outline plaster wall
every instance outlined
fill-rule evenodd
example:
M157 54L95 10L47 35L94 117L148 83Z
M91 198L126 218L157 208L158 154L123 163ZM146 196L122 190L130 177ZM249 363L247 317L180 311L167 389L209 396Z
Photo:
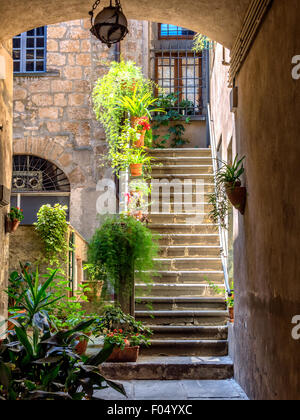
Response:
M300 287L299 248L300 228L299 211L300 197L299 166L300 146L299 142L300 122L299 118L300 108L300 82L292 78L292 57L300 54L300 29L299 25L300 5L298 0L275 0L264 22L236 81L239 92L239 102L234 121L229 109L228 94L221 80L214 79L213 112L217 133L223 133L224 148L229 137L236 132L236 146L234 152L246 157L245 181L248 193L247 206L245 216L235 213L235 241L234 245L236 313L234 331L235 375L249 397L253 399L300 399L300 362L299 341L292 339L292 318L300 313Z
M11 181L11 166L12 144L12 104L13 88L12 69L11 46L11 41L0 43L0 57L4 57L5 79L0 79L0 124L3 125L3 129L0 133L0 185L4 185L8 189L10 189ZM2 291L6 288L7 282L8 259L9 245L9 235L5 233L5 217L9 209L7 205L4 207L0 207L0 323L1 321L1 316L6 317L7 300L4 292Z

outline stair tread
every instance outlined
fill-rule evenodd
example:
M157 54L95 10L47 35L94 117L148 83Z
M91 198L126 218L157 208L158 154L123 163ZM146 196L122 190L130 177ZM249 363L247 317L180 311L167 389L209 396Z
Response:
M225 298L223 297L145 297L139 298L137 297L138 300L141 301L163 302L209 302L213 303L217 302L217 303L221 302L225 302Z
M215 310L211 311L207 310L172 310L150 311L141 311L137 310L136 312L135 310L136 315L142 316L143 315L147 316L151 315L156 316L180 316L189 315L208 316L216 317L223 316L228 316L228 311L220 310Z

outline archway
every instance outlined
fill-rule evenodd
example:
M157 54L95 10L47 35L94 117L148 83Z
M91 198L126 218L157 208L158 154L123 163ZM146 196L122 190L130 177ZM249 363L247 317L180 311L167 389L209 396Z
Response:
M162 3L160 0L124 0L122 4L127 17L131 19L168 23L188 28L197 32L201 32L228 47L232 46L242 24L250 0L190 0L186 8L180 0L169 0ZM58 8L56 0L50 0L46 3L40 0L33 0L29 2L22 0L17 0L11 4L0 4L0 39L8 39L22 32L41 26L88 17L88 13L91 9L94 1L70 0L61 0ZM101 7L107 5L109 1L101 2Z

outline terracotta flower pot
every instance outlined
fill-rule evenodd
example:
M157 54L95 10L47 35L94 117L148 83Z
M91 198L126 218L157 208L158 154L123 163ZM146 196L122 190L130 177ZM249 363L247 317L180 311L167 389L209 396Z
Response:
M229 308L229 312L230 322L233 323L234 323L234 308L232 307Z
M83 284L93 290L89 291L86 291L85 294L90 302L92 302L96 297L96 299L100 299L101 297L102 291L104 284L104 282L102 281L85 281Z
M131 176L136 177L138 177L142 175L143 171L143 164L131 164L130 166Z
M133 143L133 145L135 148L139 148L144 147L144 142L145 138L146 130L144 130L139 132L140 136L140 138L136 141Z
M87 349L89 340L86 338L84 338L76 345L75 350L77 354L81 356L85 354ZM91 336L91 333L87 333L86 335Z
M121 363L136 362L138 358L140 346L135 346L137 347L125 347L122 351L119 347L115 347L111 355L107 360L107 362L114 363Z
M6 219L6 232L9 233L15 233L18 228L21 222L20 221L16 219L12 221L8 216Z
M236 183L236 184L233 188L232 184L226 184L226 192L229 200L233 206L243 214L245 213L245 209L247 196L247 191L245 187L243 187L239 186L241 185L240 183Z

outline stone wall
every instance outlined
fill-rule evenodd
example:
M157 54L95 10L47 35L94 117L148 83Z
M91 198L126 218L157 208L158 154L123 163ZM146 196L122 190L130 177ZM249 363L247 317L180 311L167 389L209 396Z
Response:
M71 186L70 222L86 239L91 237L98 223L96 217L96 204L99 194L96 190L97 183L103 176L110 177L111 173L100 168L99 159L105 148L105 133L95 118L92 108L91 94L95 81L106 73L110 62L119 58L119 52L116 46L109 49L90 34L90 20L80 20L48 26L47 59L47 72L44 76L26 77L15 76L14 87L14 154L33 154L55 163L68 176ZM134 60L138 65L145 65L145 57L143 43L147 43L145 22L130 21L130 35L122 45L121 53L124 59Z
M20 263L24 264L29 261L32 265L32 269L35 270L38 266L39 273L42 275L48 274L47 269L49 266L45 261L45 256L43 251L44 247L43 243L33 226L21 225L15 233L11 235L10 239L9 262L9 272L20 270ZM82 270L83 263L87 261L87 252L88 244L84 239L77 231L70 227L66 240L69 244L70 236L74 232L74 260L75 264L74 271L74 285L76 290L83 279ZM69 272L69 258L68 254L61 256L62 266L67 276ZM64 262L68 260L68 264Z
M239 92L239 102L234 125L231 130L227 123L232 120L228 104L228 91L217 88L219 82L215 81L217 97L213 112L219 133L223 130L225 143L232 132L236 131L236 152L246 156L246 171L245 178L248 194L248 200L245 216L235 215L235 282L236 310L234 330L235 344L235 376L251 399L299 399L300 380L299 371L300 362L299 341L292 339L292 317L300 314L299 251L300 226L299 219L300 191L298 174L300 150L299 136L300 128L300 103L299 98L300 82L292 79L292 57L300 54L300 32L299 27L300 5L298 0L275 0L264 22L236 81Z
M10 189L11 183L11 164L12 142L12 94L13 90L12 69L11 46L11 42L7 42L3 43L0 43L0 57L4 57L5 75L5 79L0 79L0 108L1 112L0 117L0 123L3 127L2 131L0 131L0 185L4 185L8 189ZM7 317L7 301L6 296L3 291L6 287L7 283L8 257L9 241L9 236L5 232L5 218L8 211L8 206L4 207L0 207L0 323L1 321L1 317Z

